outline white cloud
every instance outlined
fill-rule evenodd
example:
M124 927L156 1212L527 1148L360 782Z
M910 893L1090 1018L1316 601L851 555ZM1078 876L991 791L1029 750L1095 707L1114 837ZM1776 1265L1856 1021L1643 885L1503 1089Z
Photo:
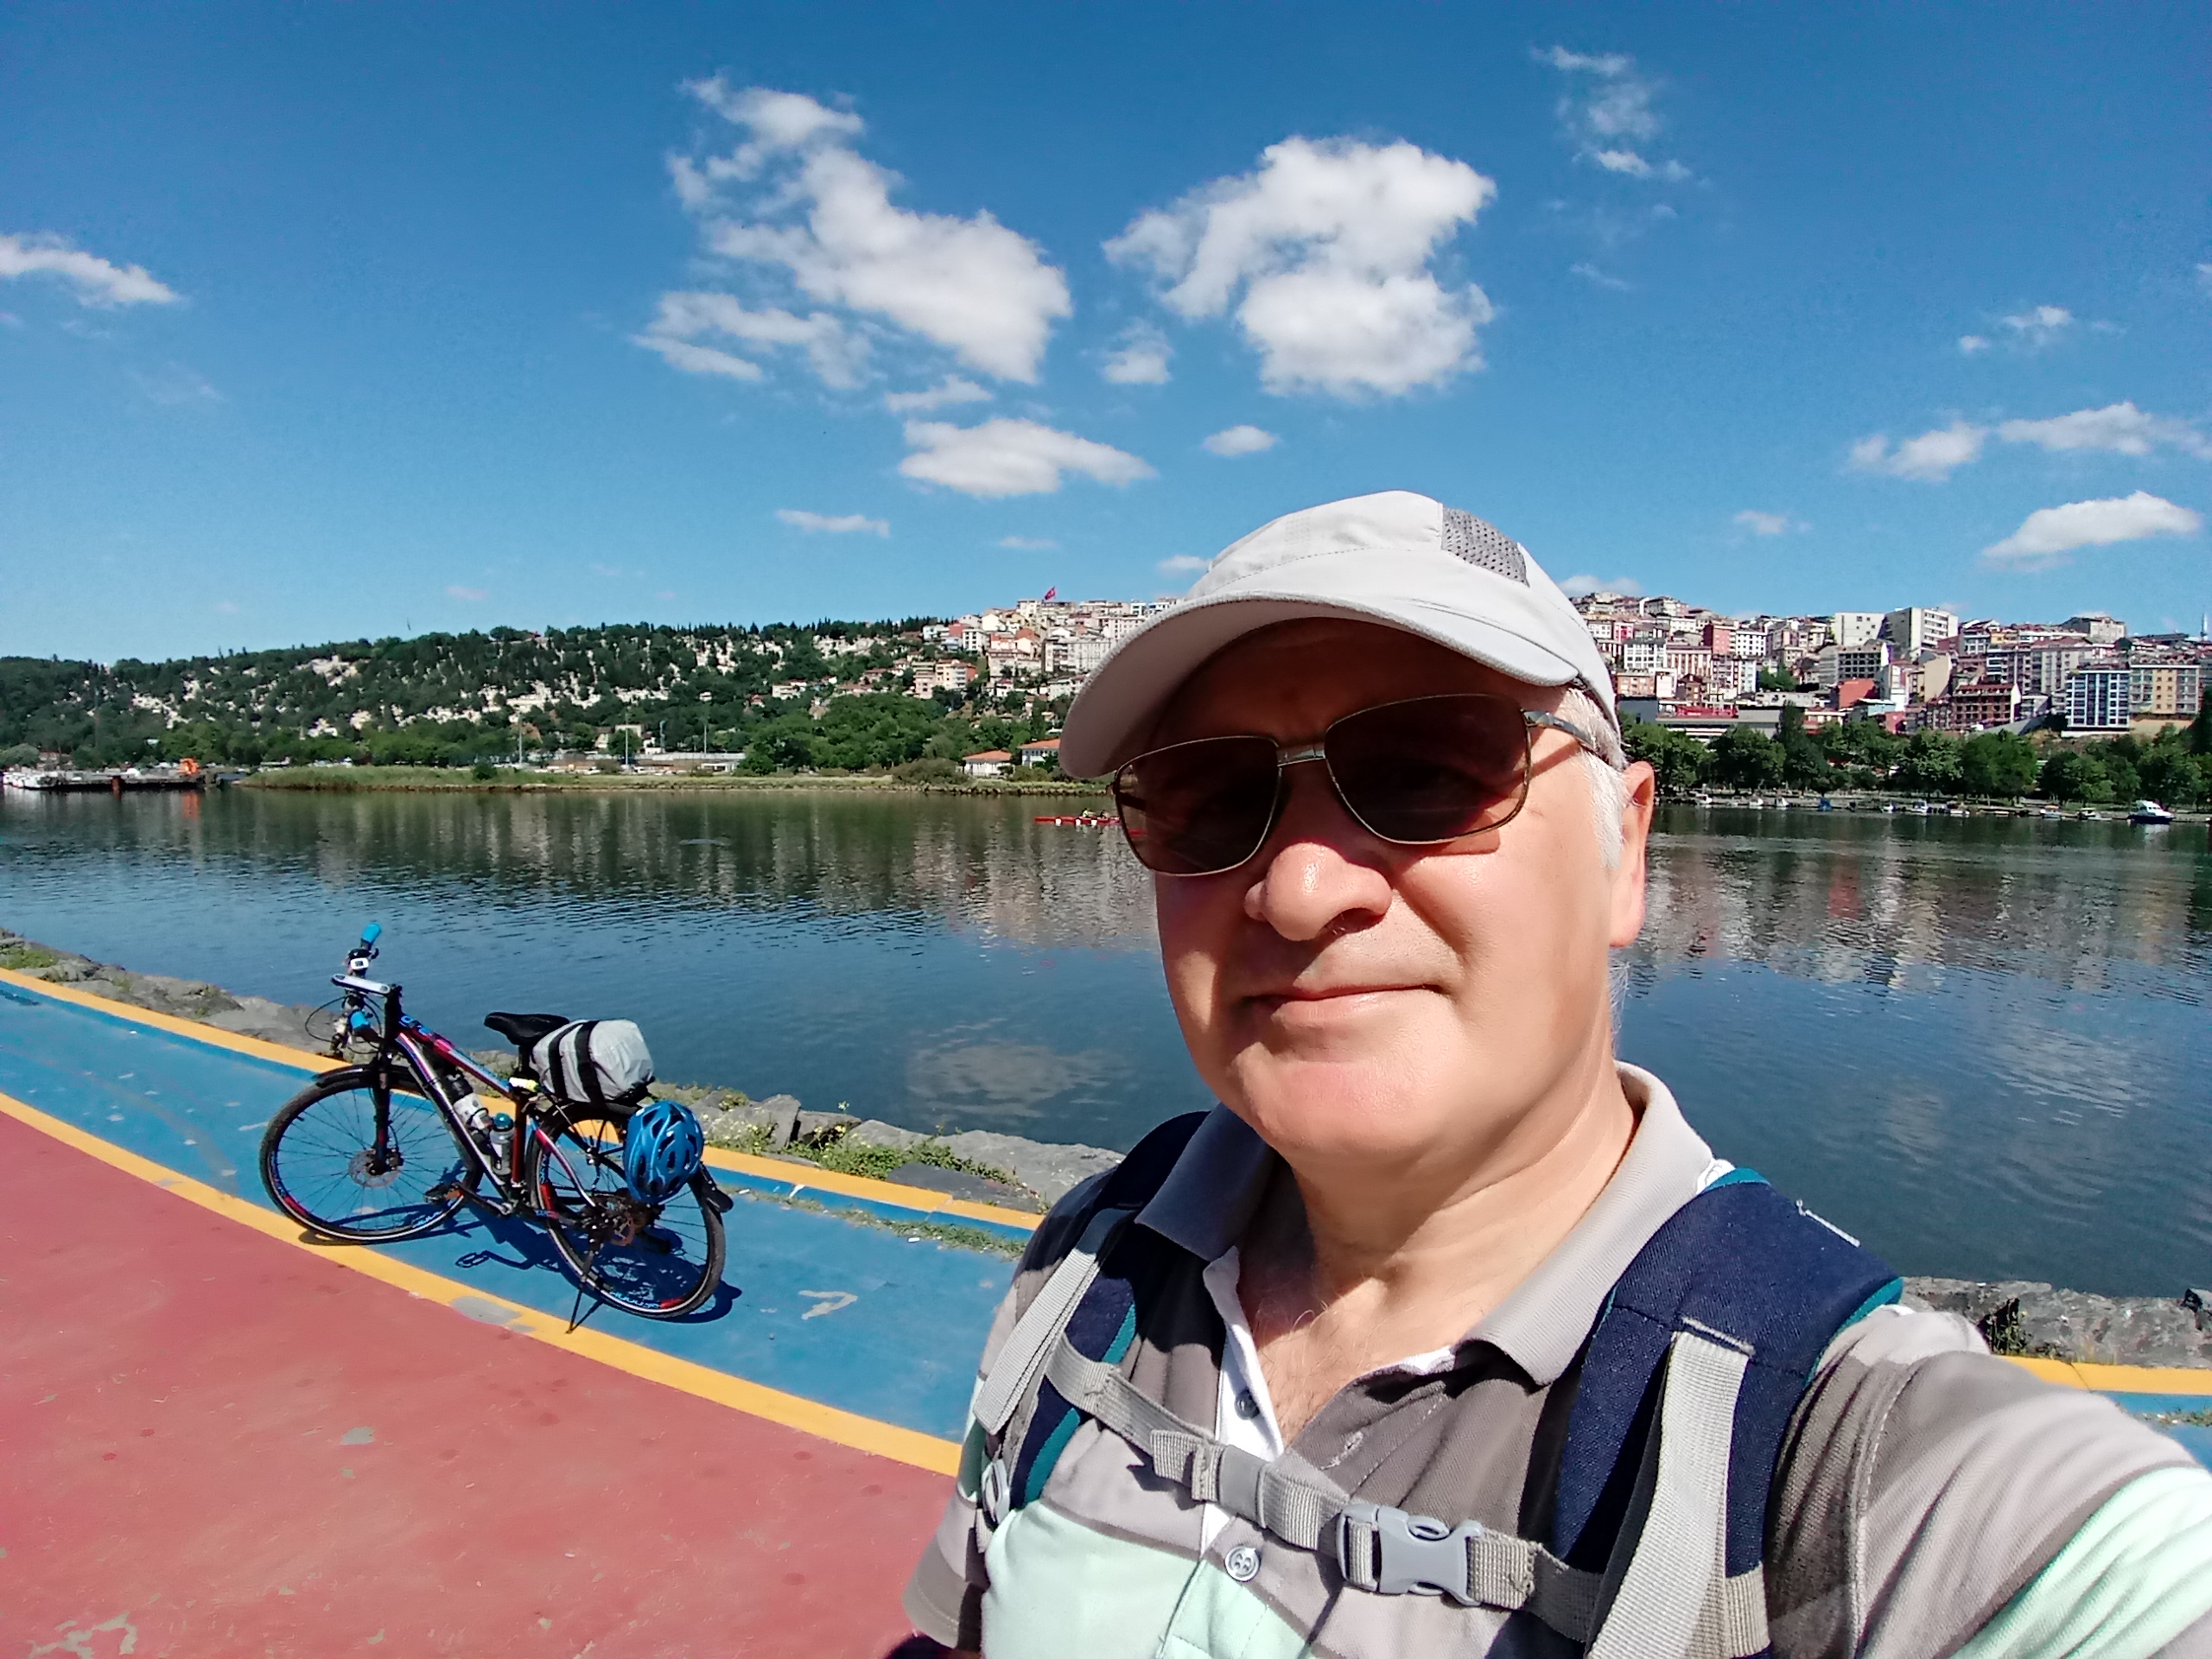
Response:
M1173 349L1163 333L1149 324L1138 323L1125 332L1122 343L1107 358L1102 368L1103 378L1112 384L1166 384L1172 378L1168 366Z
M891 533L887 520L869 518L860 514L825 515L805 510L785 508L776 510L775 516L781 522L806 532L846 533L866 532L886 537Z
M760 348L801 347L824 384L842 388L857 383L868 342L826 311L802 317L781 309L749 310L734 296L709 290L664 293L652 324L633 341L659 353L674 366L687 372L722 374L745 379L760 378L763 372L752 359L696 343L699 335L717 335Z
M1886 435L1874 435L1853 443L1850 452L1850 462L1855 468L1923 481L1944 481L1955 468L1978 460L1986 436L1986 429L1961 420L1946 428L1933 429L1891 447Z
M486 590L458 585L452 585L444 589L449 597L457 601L472 603L483 601L489 596Z
M1154 475L1154 469L1140 458L1113 448L1027 420L999 417L969 429L945 423L907 422L904 433L912 451L899 465L901 474L979 497L996 498L1058 491L1064 473L1077 473L1103 483L1124 484Z
M41 275L56 276L71 285L79 303L97 307L174 303L181 296L139 265L120 266L106 259L71 246L66 238L50 233L0 234L0 280Z
M225 401L220 392L200 373L181 364L172 362L156 372L131 371L131 378L148 398L157 404L174 407Z
M1632 285L1624 279L1608 273L1589 261L1577 262L1570 268L1571 273L1580 276L1598 287L1616 291L1629 291Z
M1754 509L1745 509L1733 515L1733 523L1758 537L1777 536L1792 531L1803 531L1810 527L1802 521L1794 520L1786 513L1774 513Z
M679 199L701 220L707 248L762 280L781 279L812 302L864 315L949 351L966 367L1005 379L1033 383L1054 321L1071 314L1066 279L1034 244L982 210L968 217L911 212L893 205L890 194L901 181L851 148L865 129L861 118L798 94L756 87L734 90L719 77L686 86L702 104L746 132L747 139L727 155L671 158L671 172ZM850 346L814 363L829 385L848 384L857 357Z
M2198 286L2208 294L2212 294L2212 263L2198 263L2194 269Z
M1001 537L996 544L1002 548L1016 550L1055 550L1060 546L1057 540L1042 537L1029 537L1014 535Z
M2202 459L2212 459L2212 442L2187 422L2149 415L2126 401L2098 409L2086 409L2044 420L2010 420L1997 427L1999 436L2009 442L2037 444L2049 451L2100 450L2139 456L2150 454L2158 446L2167 445Z
M1158 569L1163 575L1176 575L1198 573L1209 568L1211 561L1202 556L1185 555L1169 556L1159 562Z
M2077 321L2067 308L2046 304L2035 307L2021 314L2002 317L1999 321L2016 343L2029 350L2038 350L2060 340Z
M1625 54L1584 54L1556 46L1535 53L1536 59L1575 80L1576 88L1559 99L1555 111L1579 157L1610 173L1630 177L1684 183L1694 175L1679 160L1652 161L1638 147L1657 138L1664 124L1653 105L1660 83L1636 71L1633 59Z
M1960 337L1956 346L1962 355L1974 355L1990 350L1991 341L1985 336L1969 334Z
M1597 593L1608 593L1629 596L1639 595L1642 592L1641 587L1634 579L1624 575L1609 579L1601 579L1588 574L1578 574L1567 577L1560 584L1563 592L1571 597L1580 597Z
M651 334L632 336L632 341L657 353L672 366L687 372L721 375L748 381L764 378L764 372L758 365L721 350Z
M2160 535L2193 535L2202 529L2202 520L2196 512L2139 490L2126 497L2081 501L2034 512L2012 535L1982 550L1982 557L1987 563L2018 570L2037 570L2064 563L2069 551L2085 545L2107 545Z
M1173 311L1192 320L1234 314L1247 340L1261 354L1263 385L1274 392L1313 389L1343 397L1402 394L1480 366L1476 332L1494 313L1480 287L1446 288L1430 268L1440 250L1496 195L1496 183L1466 164L1402 142L1380 146L1341 139L1316 141L1294 137L1268 149L1254 172L1211 181L1166 209L1143 213L1105 248L1113 260L1148 269L1166 285L1162 298Z
M1275 446L1281 441L1277 435L1249 423L1241 423L1211 435L1203 441L1203 447L1216 456L1235 457L1263 452Z
M976 383L962 377L948 375L937 385L921 391L887 394L883 399L884 407L892 413L928 412L943 407L989 400L993 393Z

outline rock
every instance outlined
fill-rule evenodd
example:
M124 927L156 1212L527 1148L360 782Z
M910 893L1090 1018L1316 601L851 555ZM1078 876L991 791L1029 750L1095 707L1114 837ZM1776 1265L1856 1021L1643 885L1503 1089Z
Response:
M215 985L166 976L148 974L124 976L131 991L129 999L140 1006L179 1017L204 1020L216 1014L234 1012L243 1005Z
M249 996L238 999L233 1007L201 1017L205 1022L219 1029L308 1052L327 1052L327 1038L320 1040L310 1033L309 1016L316 1011L302 1007L283 1005L265 998ZM327 1019L323 1023L326 1032L332 1027Z
M876 1120L866 1120L857 1124L842 1137L844 1143L855 1146L879 1147L899 1150L907 1149L930 1140L930 1136Z
M769 1146L778 1148L789 1144L798 1136L801 1107L797 1096L779 1093L755 1103L752 1109L761 1116L759 1120L769 1128Z
M988 1131L970 1130L945 1138L944 1145L963 1160L1009 1171L1020 1184L1040 1196L1049 1206L1089 1176L1119 1165L1122 1154L1079 1144L1048 1144Z
M796 1125L788 1140L794 1142L811 1141L833 1131L840 1131L854 1124L855 1121L849 1112L830 1112L795 1110ZM798 1103L794 1099L792 1104L795 1109Z
M510 1078L513 1076L518 1058L513 1051L506 1049L468 1050L468 1058L501 1078Z
M1027 1211L1042 1211L1042 1203L1027 1189L993 1180L968 1172L926 1163L911 1163L893 1171L887 1179L895 1183L931 1191L976 1202Z
M2101 1363L2212 1369L2212 1319L2202 1319L2180 1299L2111 1298L2054 1287L2040 1281L1980 1281L1916 1278L1906 1281L1909 1302L1959 1314L1976 1325L1993 1347L2004 1351Z

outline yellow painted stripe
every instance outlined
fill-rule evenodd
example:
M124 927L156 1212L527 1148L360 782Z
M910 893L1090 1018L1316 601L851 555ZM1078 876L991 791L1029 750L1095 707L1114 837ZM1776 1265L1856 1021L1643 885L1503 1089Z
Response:
M2174 1367L2142 1367L2007 1356L2013 1363L2049 1382L2095 1391L2212 1396L2212 1370Z
M709 1165L792 1185L865 1198L915 1211L925 1217L953 1217L1033 1230L1040 1217L1033 1214L932 1193L929 1190L710 1147L706 1155ZM188 1019L165 1014L0 968L0 982L193 1040L315 1073L334 1069L346 1063L231 1033Z
M1033 1230L1041 1218L1035 1214L963 1200L879 1179L839 1173L810 1165L711 1148L705 1154L710 1166L804 1189L824 1191L893 1205L931 1217L957 1217Z
M0 1092L0 1111L111 1166L252 1230L410 1294L457 1309L466 1303L468 1315L639 1376L838 1444L944 1475L957 1472L959 1445L753 1382L588 1327L569 1332L565 1321L449 1280L367 1247L316 1243L295 1224L276 1212L182 1175Z

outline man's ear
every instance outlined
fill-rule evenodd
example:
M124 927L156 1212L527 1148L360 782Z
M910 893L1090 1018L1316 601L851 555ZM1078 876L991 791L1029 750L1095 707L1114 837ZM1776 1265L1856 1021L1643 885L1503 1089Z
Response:
M1656 799L1656 772L1648 762L1633 762L1624 773L1624 791L1620 855L1612 874L1611 925L1608 943L1617 950L1632 944L1640 933L1645 913L1647 847Z

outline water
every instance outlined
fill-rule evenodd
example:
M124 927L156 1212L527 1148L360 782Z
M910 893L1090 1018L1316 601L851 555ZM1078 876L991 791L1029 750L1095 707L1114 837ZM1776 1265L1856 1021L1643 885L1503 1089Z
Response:
M386 926L381 971L406 983L410 1007L466 1045L493 1046L477 1021L492 1007L639 1019L664 1077L723 1083L924 1128L976 1128L1125 1147L1154 1122L1208 1100L1180 1046L1154 953L1148 885L1113 835L1035 825L1022 800L809 793L311 796L233 790L198 797L0 798L0 925L95 957L296 1002L323 1001L344 946L370 918ZM1770 1175L1910 1272L2040 1279L2107 1292L2170 1294L2212 1281L2212 862L2202 829L1683 809L1664 813L1653 850L1653 918L1630 958L1622 1052L1665 1077L1718 1151Z

